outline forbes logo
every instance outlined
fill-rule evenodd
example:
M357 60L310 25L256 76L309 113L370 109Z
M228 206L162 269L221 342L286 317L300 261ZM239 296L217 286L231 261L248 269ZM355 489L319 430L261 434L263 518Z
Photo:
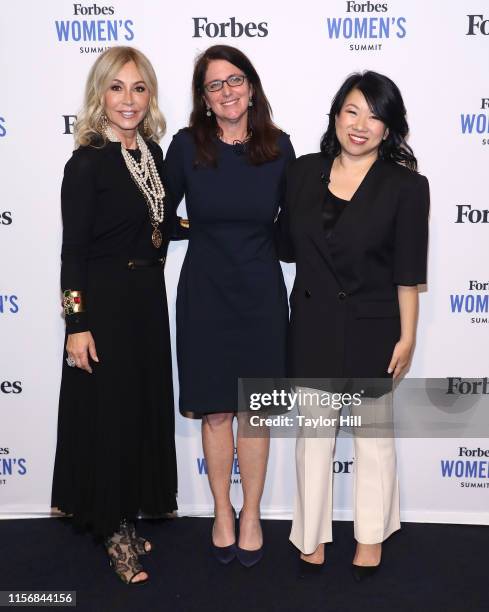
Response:
M348 45L350 51L381 51L383 47L383 41L392 38L403 39L407 36L406 17L387 16L388 6L386 2L380 3L368 2L357 2L353 0L346 0L346 17L327 17L327 34L330 39L342 39L359 41ZM370 15L373 13L381 14L382 16Z
M207 17L193 17L194 32L192 37L199 38L205 37L212 38L225 38L229 37L234 38L238 38L242 36L251 37L264 37L268 36L268 22L263 22L257 23L253 22L249 22L245 24L240 23L235 17L231 17L228 22L222 22L218 23L209 21Z
M115 15L114 7L110 6L103 6L101 7L94 4L91 6L86 7L79 3L73 5L74 7L74 15L93 15L97 16L102 15Z
M358 3L352 0L347 0L347 12L358 12L362 13L367 12L367 13L374 12L385 12L389 9L387 3L376 3L374 4L369 1L367 2Z
M464 204L462 205L456 205L457 211L456 219L455 223L463 223L468 222L473 224L482 223L489 223L489 209L474 209L469 205Z
M489 35L489 19L485 19L483 14L467 14L468 20L468 30L465 35L476 35L480 34L485 35Z
M464 379L460 377L449 377L448 380L447 395L485 395L489 394L489 381L487 377L480 379ZM489 451L486 451L488 454L484 456L489 456Z
M459 447L458 452L459 459L442 459L440 464L441 470L441 474L443 478L471 479L471 482L460 482L460 487L465 488L489 488L489 482L474 482L475 479L485 480L489 479L489 463L487 460L489 457L489 450L478 448L474 449L470 449L466 447Z
M470 280L468 289L473 293L461 294L450 294L450 306L452 314L458 313L471 314L488 314L489 310L489 303L488 282L482 282L475 280ZM487 317L472 317L471 323L487 323L489 322ZM448 379L451 380L461 380L459 379Z
M5 125L5 121L4 117L0 117L0 138L5 137L7 134L6 126Z
M4 381L0 383L0 392L7 394L20 394L22 391L22 385L21 381Z
M115 12L114 7L110 6L99 6L95 4L88 6L83 6L80 2L73 5L73 14L76 19L66 20L56 20L55 23L57 38L59 42L110 42L131 41L135 38L133 30L134 24L133 20L124 19L104 19L100 17L114 16ZM97 19L82 19L87 16L95 16Z
M489 114L487 111L489 108L489 98L481 98L480 110L487 112L471 113L461 113L460 117L461 133L464 135L474 135L489 134ZM482 138L482 145L489 145L489 138Z

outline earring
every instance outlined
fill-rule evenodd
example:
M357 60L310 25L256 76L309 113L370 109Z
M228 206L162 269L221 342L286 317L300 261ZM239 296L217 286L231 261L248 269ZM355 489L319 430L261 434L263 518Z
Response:
M212 112L209 106L207 106L206 109L207 109L206 112L207 117L211 117L212 116Z
M101 132L105 133L108 127L108 121L107 117L104 112L100 118L99 125L99 127Z
M253 107L253 101L251 97L249 98L248 107Z
M149 132L149 123L148 116L146 115L143 122L143 132L146 134L150 133Z

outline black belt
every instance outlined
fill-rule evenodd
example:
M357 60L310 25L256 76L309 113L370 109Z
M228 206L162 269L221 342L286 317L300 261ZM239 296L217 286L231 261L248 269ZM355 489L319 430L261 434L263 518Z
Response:
M158 266L163 267L165 263L165 257L160 258L142 259L132 259L128 260L127 267L132 270L135 269L154 267Z

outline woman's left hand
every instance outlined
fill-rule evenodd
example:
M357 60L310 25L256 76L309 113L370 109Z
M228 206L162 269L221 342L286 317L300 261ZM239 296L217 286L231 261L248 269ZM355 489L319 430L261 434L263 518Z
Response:
M387 371L389 374L393 373L393 378L395 379L399 377L402 372L406 369L410 362L413 350L413 342L400 339L395 345L391 360Z

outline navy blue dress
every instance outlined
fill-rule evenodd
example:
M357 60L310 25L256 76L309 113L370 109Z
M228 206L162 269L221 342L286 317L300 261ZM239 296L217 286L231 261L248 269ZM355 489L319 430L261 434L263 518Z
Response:
M177 353L180 388L180 411L200 414L237 411L238 378L272 378L285 376L288 309L286 290L273 239L273 225L285 193L285 169L295 155L289 136L281 132L278 143L281 151L279 159L256 166L251 165L241 148L218 141L218 167L194 167L195 147L191 131L184 129L175 134L166 156L166 185L177 206L185 195L190 224L189 244L178 284L176 315L177 323Z

